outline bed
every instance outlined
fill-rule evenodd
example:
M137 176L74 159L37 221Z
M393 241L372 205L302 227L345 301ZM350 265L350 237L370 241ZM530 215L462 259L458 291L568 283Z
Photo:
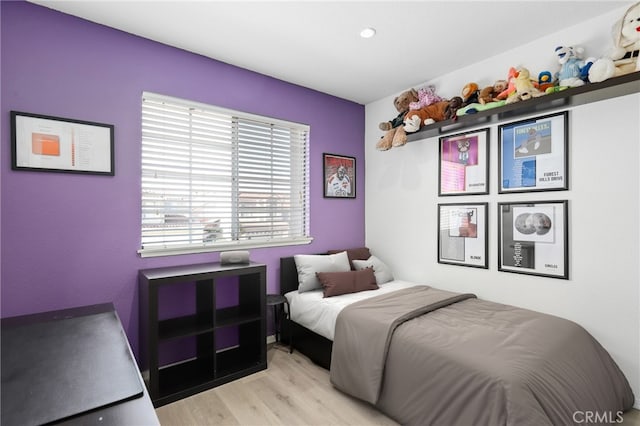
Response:
M453 293L427 286L395 280L380 286L379 290L364 291L366 296L344 295L322 299L321 291L298 293L298 273L294 257L281 258L281 293L289 299L290 317L284 324L286 337L290 330L293 347L329 370L332 383L337 389L370 403L401 424L486 425L553 425L578 423L581 413L589 412L603 423L614 422L633 405L634 397L626 378L610 356L594 338L580 326L568 320L528 310L478 299L472 294ZM327 325L322 316L333 318Z

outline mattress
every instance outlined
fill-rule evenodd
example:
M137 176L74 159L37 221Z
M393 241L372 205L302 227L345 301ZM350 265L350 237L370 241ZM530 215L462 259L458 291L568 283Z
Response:
M352 303L392 292L398 290L415 286L420 284L400 280L396 280L380 285L379 289L359 292L324 298L322 289L299 293L297 290L289 292L285 294L290 307L290 319L318 334L328 339L333 341L334 337L336 320L338 315L342 309Z

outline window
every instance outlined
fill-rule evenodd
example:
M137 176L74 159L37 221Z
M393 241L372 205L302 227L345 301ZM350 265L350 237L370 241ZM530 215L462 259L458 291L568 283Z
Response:
M142 101L142 217L140 253L142 257L309 243L308 144L309 126L267 118L145 92Z

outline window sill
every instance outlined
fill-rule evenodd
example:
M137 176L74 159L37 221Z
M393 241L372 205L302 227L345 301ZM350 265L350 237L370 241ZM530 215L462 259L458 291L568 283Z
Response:
M137 252L142 258L193 254L219 252L229 250L242 250L258 248L263 248L310 244L313 240L312 236L304 238L299 238L295 239L278 241L262 240L223 243L212 245L194 247L190 246L170 248L153 248L141 249Z

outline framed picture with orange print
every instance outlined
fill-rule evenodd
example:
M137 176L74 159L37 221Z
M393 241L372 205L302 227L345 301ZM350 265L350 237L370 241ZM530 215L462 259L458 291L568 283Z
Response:
M114 176L114 126L109 124L15 111L11 111L11 142L12 170L76 173L92 174Z

